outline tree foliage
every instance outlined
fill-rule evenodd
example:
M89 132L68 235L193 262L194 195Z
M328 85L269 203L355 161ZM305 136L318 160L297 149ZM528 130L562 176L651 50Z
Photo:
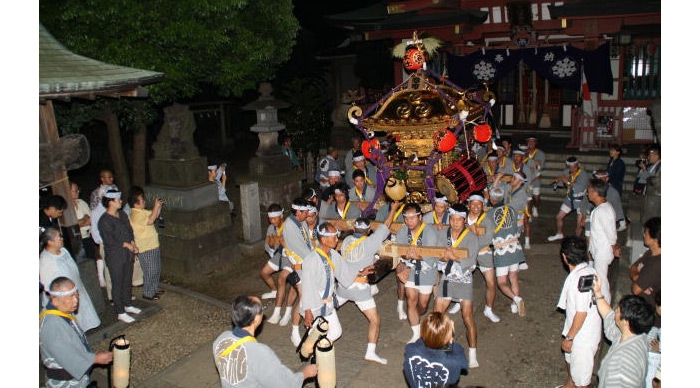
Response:
M290 80L280 87L278 94L281 100L290 103L290 107L279 111L280 122L285 124L287 134L291 137L294 146L301 149L304 155L309 152L318 157L319 150L324 147L329 139L332 122L329 111L330 101L326 94L327 86L321 77L304 77Z
M174 0L135 1L131 0L40 0L40 20L59 41L78 54L113 64L166 73L164 81L148 86L151 99L156 104L166 103L195 96L208 86L214 86L220 96L240 96L246 89L256 89L259 82L273 78L279 66L288 60L296 40L299 24L292 12L292 0L208 0L204 1Z

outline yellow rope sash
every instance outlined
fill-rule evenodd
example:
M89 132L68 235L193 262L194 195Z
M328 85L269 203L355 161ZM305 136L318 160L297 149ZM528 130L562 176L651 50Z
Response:
M254 337L250 336L246 336L246 337L241 338L236 341L219 354L219 357L225 357L241 345L247 342L257 342L257 341Z
M504 208L504 212L501 220L494 231L494 234L498 232L502 227L505 221L508 214L509 209L507 205L505 205Z
M333 263L329 257L324 251L319 248L315 248L315 251L319 253L327 262L333 271L335 270L334 264Z
M347 212L350 206L350 202L348 201L345 206L344 209L340 215L341 219L345 219L346 217Z
M419 228L417 232L413 238L410 244L411 245L416 245L419 238L426 225L427 224L423 222Z
M348 253L360 243L368 237L366 236L364 236L360 238L355 240L345 251L343 257L346 257Z
M571 187L576 180L581 171L580 167L575 174L569 174L569 186L567 189L567 193L568 195L571 190Z
M403 207L404 209L405 204L402 204L396 212L392 220L392 222L396 222L396 221L398 218L402 213Z
M70 319L70 320L75 321L76 319L73 315L62 312L59 310L51 309L53 310L45 310L38 315L40 319L47 315L55 315Z
M452 247L458 247L461 242L465 236L469 233L470 230L467 228L465 228L461 233L457 239L453 242Z

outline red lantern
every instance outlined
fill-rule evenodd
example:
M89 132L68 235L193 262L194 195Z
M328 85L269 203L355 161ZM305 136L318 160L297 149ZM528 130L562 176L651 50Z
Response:
M433 138L433 142L436 149L441 152L448 152L452 150L455 146L457 141L456 135L451 131L447 129L440 129L434 133Z
M371 152L371 148L378 149L380 149L380 143L378 139L374 138L369 141L365 140L364 139L361 145L362 152L366 159L377 159L372 156Z
M492 134L492 130L489 124L479 124L474 127L473 132L475 140L480 143L484 143L488 142L491 138Z
M414 71L422 68L425 61L425 59L422 51L417 48L413 47L414 48L408 48L405 53L403 60L403 66L406 71Z

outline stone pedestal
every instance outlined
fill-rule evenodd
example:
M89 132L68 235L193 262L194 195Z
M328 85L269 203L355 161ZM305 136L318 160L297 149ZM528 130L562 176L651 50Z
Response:
M290 209L291 203L293 199L300 196L302 192L302 182L303 174L296 171L288 171L287 173L271 176L245 176L238 178L236 183L240 185L250 181L255 181L258 183L259 203L259 212L266 212L268 206L273 203L277 203L281 205L286 209Z
M242 218L242 222L243 242L239 244L239 248L245 255L251 255L264 250L264 241L262 231L260 197L259 186L257 182L251 181L240 184L241 209L240 213Z
M152 158L149 162L151 181L159 186L178 188L189 188L200 184L207 181L207 159L200 156L184 159Z
M236 240L227 202L219 201L217 185L207 180L207 159L199 155L192 141L192 134L196 128L192 114L187 107L177 104L165 110L166 116L165 123L157 141L154 145L155 157L149 161L150 167L151 185L145 187L147 207L152 208L155 198L162 198L165 202L161 215L164 220L164 228L158 228L162 257L162 269L164 274L177 278L185 278L209 273L227 264L236 250Z

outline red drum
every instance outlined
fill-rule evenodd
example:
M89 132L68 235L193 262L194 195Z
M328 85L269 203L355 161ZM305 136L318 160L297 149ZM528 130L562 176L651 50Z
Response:
M448 201L452 203L460 202L464 202L472 192L480 192L486 187L487 179L482 167L476 159L470 158L466 155L463 155L449 166L435 175L435 183L438 190L447 197Z

